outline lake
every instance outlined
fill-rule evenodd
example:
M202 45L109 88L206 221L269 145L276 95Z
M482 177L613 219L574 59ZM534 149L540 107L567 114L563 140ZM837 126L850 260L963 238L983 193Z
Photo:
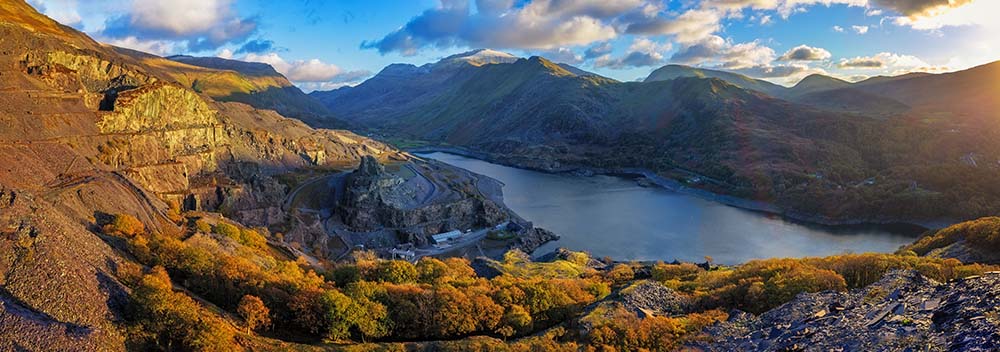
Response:
M795 222L779 216L741 209L657 187L641 187L632 179L605 175L583 176L568 174L552 174L509 167L447 153L428 153L419 156L437 160L497 179L505 184L503 189L505 204L536 226L550 230L562 236L561 240L547 244L535 252L543 255L558 247L586 251L597 257L609 256L617 260L675 260L700 262L710 255L717 263L734 264L757 258L820 256L848 253L875 252L892 252L915 239L920 230L904 226L828 226Z

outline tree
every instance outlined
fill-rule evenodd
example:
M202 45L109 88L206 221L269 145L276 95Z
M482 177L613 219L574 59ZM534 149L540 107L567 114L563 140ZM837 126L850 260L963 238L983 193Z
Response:
M379 262L376 268L376 276L375 281L379 281L395 283L409 283L416 282L419 274L413 264L405 261L394 260Z
M248 333L259 328L267 328L271 325L270 312L261 299L252 295L244 295L238 306L237 310L239 314L244 320L248 329Z
M326 337L334 341L345 340L350 337L350 329L355 321L360 318L360 311L355 303L351 298L336 290L326 290L321 296L320 300L322 303L325 314L325 321L327 328L325 333Z
M295 294L288 303L288 309L292 313L294 322L301 327L314 334L322 333L326 333L326 318L324 300L323 301L324 291L316 288L309 288L300 291Z
M127 214L115 214L110 222L103 227L102 231L106 234L131 238L137 235L145 232L144 224L134 216Z
M532 326L532 318L528 311L518 305L513 305L508 307L506 312L503 316L500 324L500 328L496 331L505 337L508 337L525 332Z

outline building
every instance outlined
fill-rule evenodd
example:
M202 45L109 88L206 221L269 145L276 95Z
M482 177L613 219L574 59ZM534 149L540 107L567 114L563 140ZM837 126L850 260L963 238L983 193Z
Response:
M392 259L400 259L412 262L415 258L415 252L412 250L407 250L396 248L390 249L390 254L392 255Z
M438 244L456 239L462 237L462 231L458 230L451 231L434 235L432 237L433 242Z

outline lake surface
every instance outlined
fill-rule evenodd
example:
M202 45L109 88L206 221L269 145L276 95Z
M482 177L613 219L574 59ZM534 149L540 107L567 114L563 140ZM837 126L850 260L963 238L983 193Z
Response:
M547 244L535 252L543 255L558 247L587 251L598 257L609 256L617 260L675 260L701 262L705 256L711 256L717 263L734 264L757 258L821 256L848 253L875 252L894 252L899 246L912 242L920 232L916 229L897 226L826 226L794 222L781 217L737 208L656 187L641 187L632 179L601 175L587 177L567 174L551 174L509 167L447 153L428 153L420 156L434 159L497 179L505 184L503 190L505 203L522 217L562 236L561 240Z

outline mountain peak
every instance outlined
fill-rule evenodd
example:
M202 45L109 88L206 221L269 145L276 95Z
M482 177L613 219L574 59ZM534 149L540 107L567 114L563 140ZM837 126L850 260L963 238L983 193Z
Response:
M811 74L803 79L791 88L797 94L804 94L819 91L836 89L846 87L852 85L849 82L836 78L820 74Z
M475 66L482 66L488 64L511 63L517 61L518 57L511 54L491 49L478 49L449 56L441 60L434 64L436 67L462 65L465 64Z
M765 93L774 96L783 96L786 92L787 88L765 81L752 78L745 75L733 72L688 66L676 64L668 64L653 71L643 82L663 81L689 77L700 78L716 78L740 88L753 90Z

